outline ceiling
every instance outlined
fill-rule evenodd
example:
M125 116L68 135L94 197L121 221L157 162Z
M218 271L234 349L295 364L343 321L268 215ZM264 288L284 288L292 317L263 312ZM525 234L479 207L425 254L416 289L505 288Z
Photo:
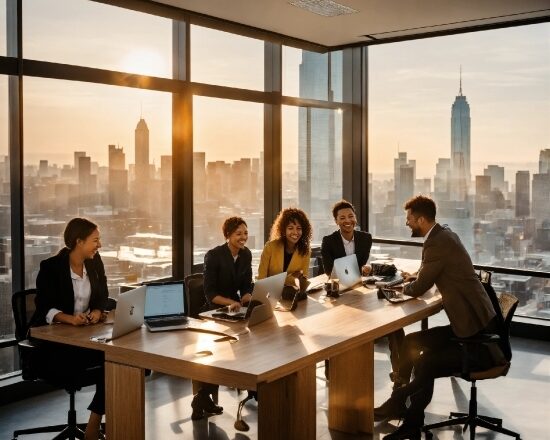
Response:
M532 19L550 19L550 0L290 0L155 0L155 1L226 21L238 23L328 47L374 42L378 40L391 40L419 34L431 34L443 31ZM298 3L313 8L322 13L344 13L343 15L325 16L315 13L289 3Z

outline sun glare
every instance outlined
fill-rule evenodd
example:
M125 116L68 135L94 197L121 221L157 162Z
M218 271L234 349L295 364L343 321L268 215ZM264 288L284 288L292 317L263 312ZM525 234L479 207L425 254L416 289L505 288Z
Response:
M122 71L147 75L165 77L169 75L169 72L167 66L167 61L158 52L150 50L138 50L129 52L121 61L120 68Z

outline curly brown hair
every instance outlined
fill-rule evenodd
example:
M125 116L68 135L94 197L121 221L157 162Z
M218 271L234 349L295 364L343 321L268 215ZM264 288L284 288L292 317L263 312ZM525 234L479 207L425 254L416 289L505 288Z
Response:
M310 250L310 245L312 237L312 226L305 212L298 208L285 208L279 213L272 226L270 234L270 240L281 240L286 246L286 228L291 223L298 223L302 228L302 235L296 245L296 249L300 255L304 256L308 254Z

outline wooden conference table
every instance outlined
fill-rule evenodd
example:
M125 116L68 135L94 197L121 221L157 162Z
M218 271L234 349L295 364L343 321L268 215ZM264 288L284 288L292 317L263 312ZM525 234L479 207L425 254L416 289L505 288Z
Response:
M144 370L148 369L180 377L258 391L258 439L316 439L316 363L330 357L328 428L350 433L373 433L374 379L374 340L398 329L423 319L441 310L441 299L434 289L420 298L397 305L378 299L375 290L361 287L342 295L336 300L324 298L324 291L312 294L293 312L275 312L275 317L256 326L240 336L238 342L214 342L219 336L191 331L151 333L143 328L105 344L90 341L89 337L100 332L100 325L85 327L58 325L33 328L31 337L105 351L106 419L108 440L130 439L141 440L145 438ZM401 269L411 271L418 267L419 261L395 259L394 263ZM232 328L209 322L214 328L240 333L244 328L242 324L228 324Z

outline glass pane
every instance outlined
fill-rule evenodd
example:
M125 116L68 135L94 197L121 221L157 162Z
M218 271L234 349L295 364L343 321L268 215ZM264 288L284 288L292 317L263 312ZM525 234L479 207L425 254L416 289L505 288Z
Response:
M11 279L11 228L10 189L9 151L8 146L9 141L8 118L8 76L0 76L0 341L13 338L14 334L14 326L11 303L12 288ZM14 350L9 348L0 350L0 376L19 368L15 363Z
M0 0L0 56L6 56L7 52L6 23L6 0Z
M283 166L282 195L283 207L298 206L308 214L312 222L313 228L313 245L320 245L323 236L333 232L336 228L331 212L331 208L334 203L342 198L342 129L343 111L337 110L283 106L282 133L282 160Z
M193 101L194 175L193 187L194 191L194 264L202 264L206 251L225 242L221 227L225 219L232 216L240 216L247 222L249 235L247 246L252 252L254 272L259 262L260 254L264 244L263 137L263 122L264 112L262 104L201 97L195 96Z
M283 46L282 91L283 95L288 96L292 96L309 99L325 100L329 100L328 91L329 87L328 68L328 53L322 54L285 46Z
M24 119L25 254L25 286L30 287L34 285L40 261L54 254L63 246L62 235L66 222L74 216L85 216L99 225L102 239L101 255L106 268L109 286L113 288L122 283L171 276L172 251L171 221L171 95L167 93L75 82L33 78L25 78L24 99Z
M172 77L172 20L85 0L24 0L23 5L23 48L25 58L120 71L163 77Z
M548 120L550 109L550 23L369 47L370 80L369 89L369 164L372 182L371 210L373 214L372 232L379 237L410 237L410 232L405 225L403 202L415 193L432 194L438 205L438 222L448 224L459 234L475 263L524 268L532 267L547 273L550 269L550 127ZM535 310L541 303L533 286L526 310Z
M193 25L191 25L191 80L196 82L247 89L264 90L264 41Z

